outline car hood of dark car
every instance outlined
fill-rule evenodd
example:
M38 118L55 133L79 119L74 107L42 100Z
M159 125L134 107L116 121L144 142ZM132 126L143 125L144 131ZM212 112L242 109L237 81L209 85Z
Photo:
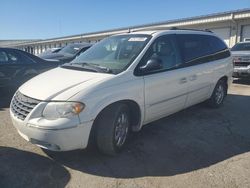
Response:
M48 53L50 54L45 54L38 57L45 59L55 59L62 60L66 59L73 58L74 55L63 53Z

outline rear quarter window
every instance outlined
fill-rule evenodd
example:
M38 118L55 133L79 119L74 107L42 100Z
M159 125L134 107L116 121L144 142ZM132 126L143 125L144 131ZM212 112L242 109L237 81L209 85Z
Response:
M181 53L183 62L186 63L195 61L196 64L200 63L204 63L207 62L224 58L230 56L230 53L226 45L222 40L215 36L211 35L188 34L187 34L179 34L177 35L178 43Z
M183 60L185 62L191 61L191 60L208 55L211 53L210 46L206 36L204 35L188 34L184 34L182 35L178 35L177 37Z
M30 64L34 63L30 58L25 55L25 51L24 53L22 53L16 50L8 50L7 52L9 59L10 63L13 64Z
M207 39L211 48L211 53L215 53L228 49L228 48L224 42L220 39L214 36L207 36Z

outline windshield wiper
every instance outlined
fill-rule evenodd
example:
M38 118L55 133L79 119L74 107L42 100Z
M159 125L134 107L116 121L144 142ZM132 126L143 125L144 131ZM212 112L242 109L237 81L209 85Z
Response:
M71 69L82 69L87 71L96 72L108 73L112 73L114 72L110 69L106 67L101 66L97 64L82 62L79 62L75 63L67 63L62 65L61 67Z
M90 68L97 71L98 72L108 73L112 73L112 70L106 67L102 66L98 64L83 62L78 62L76 63L71 63L71 65L80 65L84 68Z
M71 63L67 63L60 66L63 68L77 70L83 70L93 72L99 72L99 71L90 67L84 67L80 65L74 64L74 65Z

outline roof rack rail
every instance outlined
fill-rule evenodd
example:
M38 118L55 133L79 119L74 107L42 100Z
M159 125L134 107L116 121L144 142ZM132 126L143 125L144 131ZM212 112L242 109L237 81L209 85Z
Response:
M202 30L200 29L191 29L183 28L173 27L169 29L172 30L184 30L197 31L202 31L205 32L203 31L213 33L211 30L207 29Z
M163 30L167 30L170 28L164 27L159 27L155 28L138 28L140 29L134 28L130 28L130 32L146 31L152 31Z

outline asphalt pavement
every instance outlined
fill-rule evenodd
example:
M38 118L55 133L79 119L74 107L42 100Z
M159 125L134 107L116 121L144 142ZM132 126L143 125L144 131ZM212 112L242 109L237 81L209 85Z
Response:
M156 187L161 188L172 187L250 187L250 81L235 81L231 88L223 106L218 109L207 108L204 104L197 105L147 125L139 132L132 135L124 151L115 157L104 156L94 149L90 150L80 150L68 152L49 152L27 142L19 136L12 124L9 115L9 103L13 93L6 91L0 91L0 188L29 187L85 187L89 188L100 187L135 187L133 188Z

